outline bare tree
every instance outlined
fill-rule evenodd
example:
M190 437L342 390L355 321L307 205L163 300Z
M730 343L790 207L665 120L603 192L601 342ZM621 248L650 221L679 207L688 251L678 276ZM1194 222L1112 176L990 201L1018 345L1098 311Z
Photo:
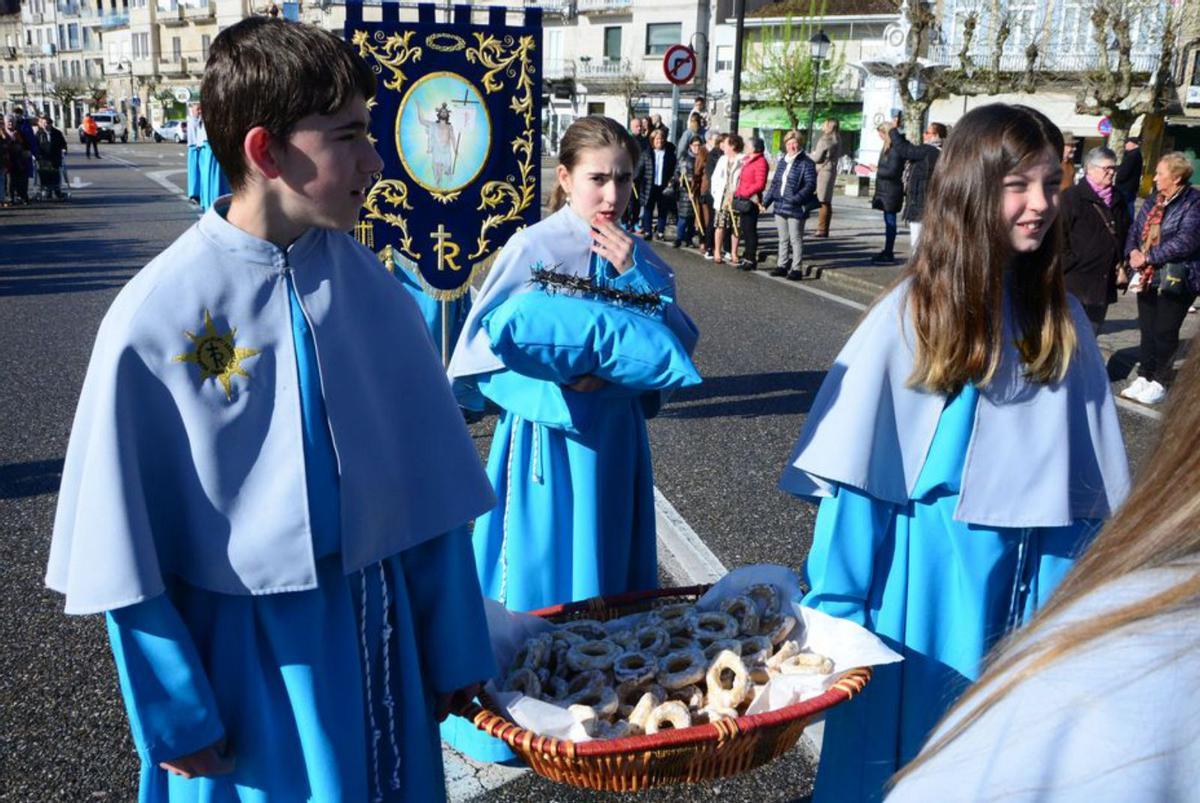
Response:
M747 92L761 99L768 99L782 106L789 119L792 128L800 128L801 114L805 117L813 100L813 90L815 82L817 102L826 107L836 99L837 89L845 74L845 53L834 46L828 60L822 64L818 75L817 66L811 54L810 39L816 28L810 21L799 25L789 16L782 25L766 27L750 37L743 80ZM809 20L824 16L828 0L811 0L805 17Z
M88 98L88 105L91 110L95 110L103 106L107 98L107 87L96 79L92 79L88 83L83 94Z
M1193 2L1172 3L1168 0L1092 0L1091 17L1094 41L1098 54L1098 67L1083 74L1076 95L1076 112L1083 114L1107 116L1113 125L1108 145L1119 152L1133 125L1140 116L1160 115L1166 112L1175 100L1175 79L1173 68L1182 33L1200 18L1200 4ZM1161 50L1151 68L1143 72L1136 72L1131 54L1134 44L1131 30L1134 19L1139 15L1150 25L1162 19ZM1116 51L1114 64L1110 48Z
M627 124L634 114L636 103L645 95L646 87L642 76L632 69L622 71L615 81L616 94L620 96L623 100L626 111L626 118L623 122Z
M74 101L87 97L88 88L80 79L72 77L65 77L57 80L47 92L57 102L62 112L63 119L58 122L61 128L68 129L75 127L78 123L74 118Z

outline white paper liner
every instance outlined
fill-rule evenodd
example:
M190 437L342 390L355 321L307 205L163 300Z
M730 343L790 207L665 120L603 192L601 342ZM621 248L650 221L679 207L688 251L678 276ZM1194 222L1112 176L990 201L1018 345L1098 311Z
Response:
M714 610L720 600L740 594L750 585L767 582L778 586L790 602L792 613L800 624L789 638L799 642L802 648L829 657L834 663L834 671L827 675L779 675L770 680L748 709L746 714L760 714L818 697L835 684L844 672L859 667L883 665L900 661L902 657L886 646L878 637L853 622L833 617L799 604L802 594L800 581L792 571L782 566L762 564L736 568L713 586L696 604L700 610ZM525 696L519 692L502 692L498 682L488 681L487 691L503 713L518 725L540 735L579 742L593 740L564 707ZM555 626L540 617L509 611L496 602L485 600L492 647L498 666L508 668L527 638L552 630ZM644 613L603 624L611 632L632 627L632 621Z

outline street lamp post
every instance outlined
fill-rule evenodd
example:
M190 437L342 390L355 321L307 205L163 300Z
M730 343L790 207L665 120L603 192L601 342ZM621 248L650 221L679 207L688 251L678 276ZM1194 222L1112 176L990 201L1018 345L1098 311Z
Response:
M815 108L822 61L828 57L831 41L824 32L822 28L810 38L810 54L815 66L811 104L810 105L809 123L806 142L809 149L813 149L813 139L815 120Z
M132 63L129 61L121 61L118 66L118 72L128 68L130 84L130 90L128 106L129 110L126 121L127 131L132 128L134 142L139 141L139 135L135 117L137 113L134 103L135 97L134 74L132 68Z

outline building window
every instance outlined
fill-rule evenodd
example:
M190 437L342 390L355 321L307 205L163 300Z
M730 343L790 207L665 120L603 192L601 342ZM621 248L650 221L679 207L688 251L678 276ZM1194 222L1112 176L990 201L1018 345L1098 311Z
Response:
M682 23L651 23L647 25L646 46L645 55L662 55L673 45L680 43L682 36Z
M613 26L604 28L604 56L607 61L619 61L621 58L621 27L617 26Z
M716 59L715 72L727 72L733 70L734 46L730 45L720 45L716 47Z
M206 64L209 57L211 42L211 36L205 33L201 38L201 47L202 59Z
M176 63L180 62L182 54L182 50L181 37L172 37L172 61Z
M588 114L591 115L605 115L605 102L590 102L587 104Z

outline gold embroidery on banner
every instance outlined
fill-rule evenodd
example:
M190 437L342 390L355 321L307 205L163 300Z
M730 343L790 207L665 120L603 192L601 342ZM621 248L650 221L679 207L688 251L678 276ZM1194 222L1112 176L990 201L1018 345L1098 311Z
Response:
M372 71L381 76L384 68L392 74L392 78L384 83L385 88L399 92L407 77L400 68L410 62L420 61L424 51L419 47L410 47L409 42L413 35L413 30L387 36L381 31L376 31L373 38L378 45L373 44L367 32L360 30L353 33L352 42L361 57L369 61L373 60Z
M411 236L408 230L407 221L401 214L383 211L380 207L381 202L388 204L397 209L404 210L413 210L408 200L408 187L403 181L396 179L378 180L370 190L364 205L367 220L377 220L388 224L400 230L402 236L400 240L400 251L414 261L420 260L421 255L414 250Z
M463 38L454 34L446 33L434 33L426 37L425 44L432 49L441 52L452 53L466 48L466 43ZM445 44L447 40L450 44Z
M222 335L217 332L208 309L204 310L204 334L198 335L190 331L185 331L185 335L192 341L195 347L192 351L173 356L172 361L196 364L200 367L200 379L216 378L223 388L228 401L232 401L232 376L237 375L249 379L250 376L241 365L241 361L262 353L259 349L235 347L234 341L237 331L236 327L231 327L230 331Z

